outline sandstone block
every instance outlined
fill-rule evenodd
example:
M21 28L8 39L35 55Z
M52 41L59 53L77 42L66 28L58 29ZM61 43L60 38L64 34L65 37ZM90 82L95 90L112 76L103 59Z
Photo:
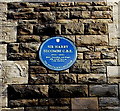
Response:
M77 74L60 74L60 83L66 83L64 84L69 83L77 83Z
M54 106L60 105L58 106L65 105L70 105L70 98L50 98L49 101L49 105L56 105Z
M85 52L84 55L85 59L100 59L101 57L101 53L99 52Z
M101 84L106 83L106 75L102 74L78 74L78 83L92 83L97 84L95 83Z
M38 49L39 49L40 45L39 43L21 43L20 46L20 53L37 53Z
M113 66L117 65L117 60L91 60L92 67L93 66Z
M56 19L68 19L69 17L69 12L57 12L56 15Z
M119 104L120 100L118 98L112 97L100 97L99 99L99 103L100 107L110 107L119 106Z
M19 43L12 43L8 44L8 52L13 53L19 53Z
M112 6L87 6L87 9L90 11L112 11Z
M91 72L90 71L90 61L88 60L77 60L75 64L70 68L70 72L73 73L82 73L83 74Z
M77 47L77 51L80 52L93 51L94 51L94 46L86 46L84 47Z
M70 14L70 18L73 19L81 19L82 17L82 11L72 11Z
M7 60L7 44L0 44L0 60Z
M55 98L58 97L58 98L63 97L63 98L68 97L82 97L80 96L84 97L88 95L88 92L87 85L50 85L49 88L49 97Z
M47 69L45 67L41 66L31 66L30 69L30 73L33 74L34 74L47 73Z
M90 85L90 96L94 96L107 97L117 97L118 95L118 86L116 85Z
M13 109L9 108L2 108L2 111L24 111L24 108L22 107L20 108L11 108Z
M50 11L50 7L49 7L37 6L39 7L35 7L34 11L37 12L44 11L42 12L46 11Z
M62 34L83 34L84 32L84 27L82 23L67 23L69 24L62 25L62 31L61 29Z
M105 52L101 53L102 60L103 59L117 59L117 52Z
M92 18L108 18L108 19L113 17L112 12L110 11L93 11L92 14Z
M108 25L105 23L86 23L85 26L85 34L90 34L97 35L95 34L100 35L104 35L108 34Z
M95 46L95 51L106 52L114 52L118 49L114 46Z
M46 106L39 106L35 107L25 107L25 111L48 111L48 107Z
M38 15L38 19L39 23L45 24L46 23L54 23L56 21L56 17L55 12L40 12Z
M40 36L32 35L21 35L23 36L18 36L17 40L18 38L18 42L27 42L25 43L34 42L40 42Z
M38 99L20 99L16 100L10 100L9 103L9 107L25 107L34 106L38 106Z
M1 37L0 42L16 42L17 31L16 27L8 26L2 26L2 32L0 33L2 33Z
M91 2L75 2L75 6L88 6L92 4Z
M48 110L53 111L57 110L64 111L70 111L70 107L68 106L50 106L50 109Z
M72 98L71 102L72 106L72 111L77 110L85 111L86 110L91 111L95 110L93 111L98 111L98 99L96 98Z
M104 45L108 45L108 36L106 35L78 35L80 36L76 36L76 44L77 46L86 45L101 45L99 46Z
M45 83L43 84L52 83L59 83L59 74L30 74L29 83L32 84L38 84Z
M27 60L31 59L32 60L36 59L37 56L36 53L8 53L7 57L9 61L10 60L26 60L27 58Z
M59 24L47 24L45 25L38 25L34 27L34 34L43 35L49 35L47 36L51 35L50 36L52 35L61 34L61 25Z
M1 70L0 68L1 74L1 78L3 78L3 83L5 83L10 84L8 83L15 84L20 84L25 83L23 84L28 83L28 62L26 61L3 61L1 64Z
M106 67L104 66L92 66L91 69L91 73L96 74L106 74Z
M8 90L9 101L10 100L25 99L34 99L48 97L48 85L9 85Z
M77 59L83 59L83 53L78 53L77 55Z
M30 25L19 25L17 29L18 31L18 35L26 35L33 34L33 25L29 24Z

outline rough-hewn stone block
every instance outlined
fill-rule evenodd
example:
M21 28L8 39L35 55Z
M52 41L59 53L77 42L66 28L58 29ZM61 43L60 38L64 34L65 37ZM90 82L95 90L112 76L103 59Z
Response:
M99 106L102 107L110 107L119 106L120 100L118 98L112 97L100 97L99 100Z
M48 107L46 106L39 106L35 107L25 107L25 111L48 111Z
M106 52L113 52L117 51L117 48L114 46L95 46L95 51Z
M77 47L77 51L80 52L85 52L90 51L94 51L94 46L87 46L83 47Z
M112 17L112 12L110 11L93 11L92 14L92 18L112 18L113 16Z
M20 107L22 108L11 108L13 109L9 108L2 108L2 110L0 111L24 111L24 107Z
M24 99L34 99L39 98L48 97L48 85L9 85L8 90L8 94L9 100Z
M40 38L42 38L40 36L32 35L21 35L23 36L18 36L17 38L18 42L27 42L25 43L32 42L40 42Z
M0 60L7 60L7 44L0 44Z
M83 74L91 72L90 71L90 61L88 60L77 60L74 65L70 68L70 72L73 73L82 73Z
M78 83L92 83L97 84L95 83L100 84L106 83L106 75L104 74L78 74Z
M1 74L1 78L3 78L3 82L9 84L7 83L16 84L28 83L28 62L26 61L3 61L1 64L1 69L0 67Z
M102 52L101 55L102 59L117 59L117 52Z
M72 111L76 110L85 111L85 110L88 111L86 110L91 111L98 111L98 99L96 98L72 98L71 105L72 103Z
M15 53L19 53L19 43L12 43L8 44L8 52Z
M85 59L100 59L101 57L101 53L99 52L85 52L84 55Z
M45 67L41 66L31 66L30 69L30 73L34 74L47 73L47 69Z
M77 46L86 45L108 45L108 36L106 35L80 35L76 36L76 44Z
M62 25L62 28L61 33L64 34L84 34L84 27L82 23L67 23L69 24Z
M2 26L2 33L1 37L0 42L16 42L17 31L16 27L8 26Z
M49 97L55 97L53 98L59 97L57 98L62 97L84 97L88 95L88 92L87 85L50 85L49 88Z
M60 83L66 83L64 84L69 83L77 83L77 74L60 74Z
M42 84L53 83L59 83L59 74L30 74L29 83L32 84L41 84L44 83Z
M118 96L118 86L116 85L90 85L90 96L94 96L107 97L114 97Z
M56 15L56 19L68 19L69 17L69 12L57 12Z
M106 67L104 66L92 66L91 69L91 73L96 74L106 74Z

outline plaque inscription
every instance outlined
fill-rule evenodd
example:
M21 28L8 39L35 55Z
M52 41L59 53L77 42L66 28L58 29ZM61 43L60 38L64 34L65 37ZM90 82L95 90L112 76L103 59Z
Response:
M40 48L39 53L39 57L43 64L48 68L52 70L59 71L67 69L73 65L76 60L77 56L77 51L75 46L69 39L62 37L53 37L49 39L48 39L44 42L43 43Z

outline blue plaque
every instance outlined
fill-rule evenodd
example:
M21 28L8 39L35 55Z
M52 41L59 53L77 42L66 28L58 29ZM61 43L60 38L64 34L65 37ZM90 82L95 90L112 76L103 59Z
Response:
M43 64L48 68L52 70L59 71L67 69L73 65L76 60L77 56L77 51L75 46L69 39L62 37L54 37L47 39L41 46L39 52L39 57Z

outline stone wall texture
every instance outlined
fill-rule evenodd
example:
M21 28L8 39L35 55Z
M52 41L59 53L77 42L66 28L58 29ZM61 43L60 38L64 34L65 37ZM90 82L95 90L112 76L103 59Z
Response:
M120 111L120 66L119 29L119 9L120 3L116 2L100 2L95 1L83 2L19 2L14 2L0 2L0 103L1 111ZM62 71L54 71L50 70L43 65L40 61L38 55L38 51L41 44L47 39L54 36L62 36L70 39L76 45L78 54L77 59L73 66L66 70Z

